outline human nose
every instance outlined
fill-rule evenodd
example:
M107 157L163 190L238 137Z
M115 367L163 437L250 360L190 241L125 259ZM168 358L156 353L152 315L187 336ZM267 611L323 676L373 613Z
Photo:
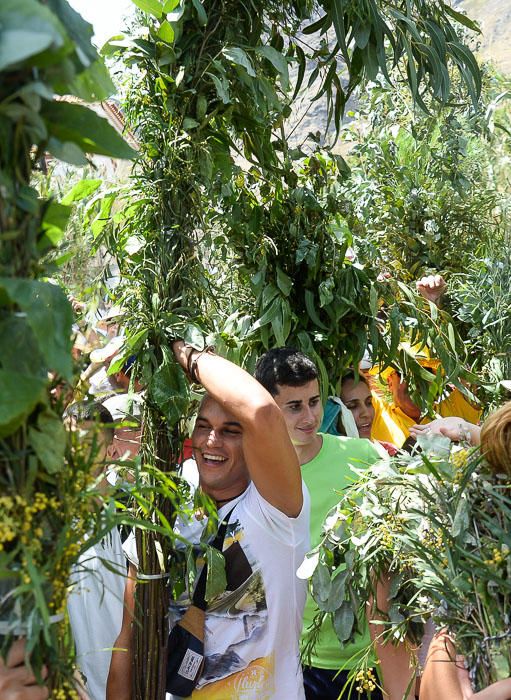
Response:
M206 443L207 445L212 447L214 446L218 446L221 442L221 436L219 432L214 429L211 429L208 434Z
M315 408L310 406L306 406L305 409L305 419L307 423L312 423L316 421L316 413Z
M359 414L360 418L364 418L364 419L368 417L371 411L371 407L368 406L364 404L360 409Z

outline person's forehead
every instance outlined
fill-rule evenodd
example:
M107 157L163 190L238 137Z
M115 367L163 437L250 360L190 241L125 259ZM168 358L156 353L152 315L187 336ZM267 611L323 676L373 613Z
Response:
M212 424L239 423L238 419L230 412L225 409L222 405L210 396L205 396L198 411L197 420L206 420Z
M344 398L349 401L351 397L356 398L364 398L370 395L371 393L369 388L365 382L361 380L356 382L353 378L349 378L343 382L341 390L341 398Z
M282 405L292 402L307 402L312 398L320 395L318 379L314 379L301 386L294 386L277 384L278 394L274 397L277 404Z
M118 439L139 439L141 435L141 428L129 427L115 427L115 437Z

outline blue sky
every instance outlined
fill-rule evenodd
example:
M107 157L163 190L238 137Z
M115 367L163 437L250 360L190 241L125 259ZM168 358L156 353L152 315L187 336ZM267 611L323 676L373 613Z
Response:
M88 21L93 25L95 33L94 38L94 42L99 48L110 37L120 32L123 27L123 17L132 12L135 6L130 0L68 0L70 5L76 10Z

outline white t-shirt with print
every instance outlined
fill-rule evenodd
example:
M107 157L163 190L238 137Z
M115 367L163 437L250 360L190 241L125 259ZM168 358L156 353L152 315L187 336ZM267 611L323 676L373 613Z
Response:
M251 482L245 493L219 508L219 517L223 518L232 510L226 530L223 551L226 562L227 590L208 604L205 629L205 666L197 687L191 696L193 700L302 700L304 694L298 642L301 629L307 582L296 577L296 572L309 548L309 526L310 504L307 488L303 484L304 502L298 518L290 518L266 501ZM206 521L192 517L188 522L176 522L176 530L190 542L198 542ZM169 612L173 620L179 619L185 609L185 601L178 601ZM136 564L133 536L124 545L128 558ZM177 700L177 696L167 695L167 700Z

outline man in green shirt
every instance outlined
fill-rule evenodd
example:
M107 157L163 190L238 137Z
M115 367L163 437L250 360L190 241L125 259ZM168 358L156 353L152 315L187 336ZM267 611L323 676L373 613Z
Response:
M353 483L355 475L349 465L359 468L368 466L380 458L368 439L348 438L318 433L323 415L317 369L314 363L304 354L292 348L277 348L265 353L259 360L256 367L255 376L273 397L283 414L301 465L302 477L310 492L311 506L311 547L316 546L320 540L323 522L328 512L339 500L338 492ZM304 667L304 685L307 700L337 700L347 682L349 671L356 666L360 658L360 653L371 642L366 621L360 621L363 632L357 635L352 643L341 647L329 617L322 627L309 667ZM301 642L303 647L307 642L308 630L318 609L309 593L306 604ZM353 686L352 697L361 700L370 697L363 693L359 694ZM371 700L378 700L382 696L376 689L371 695ZM343 698L351 697L344 693Z

